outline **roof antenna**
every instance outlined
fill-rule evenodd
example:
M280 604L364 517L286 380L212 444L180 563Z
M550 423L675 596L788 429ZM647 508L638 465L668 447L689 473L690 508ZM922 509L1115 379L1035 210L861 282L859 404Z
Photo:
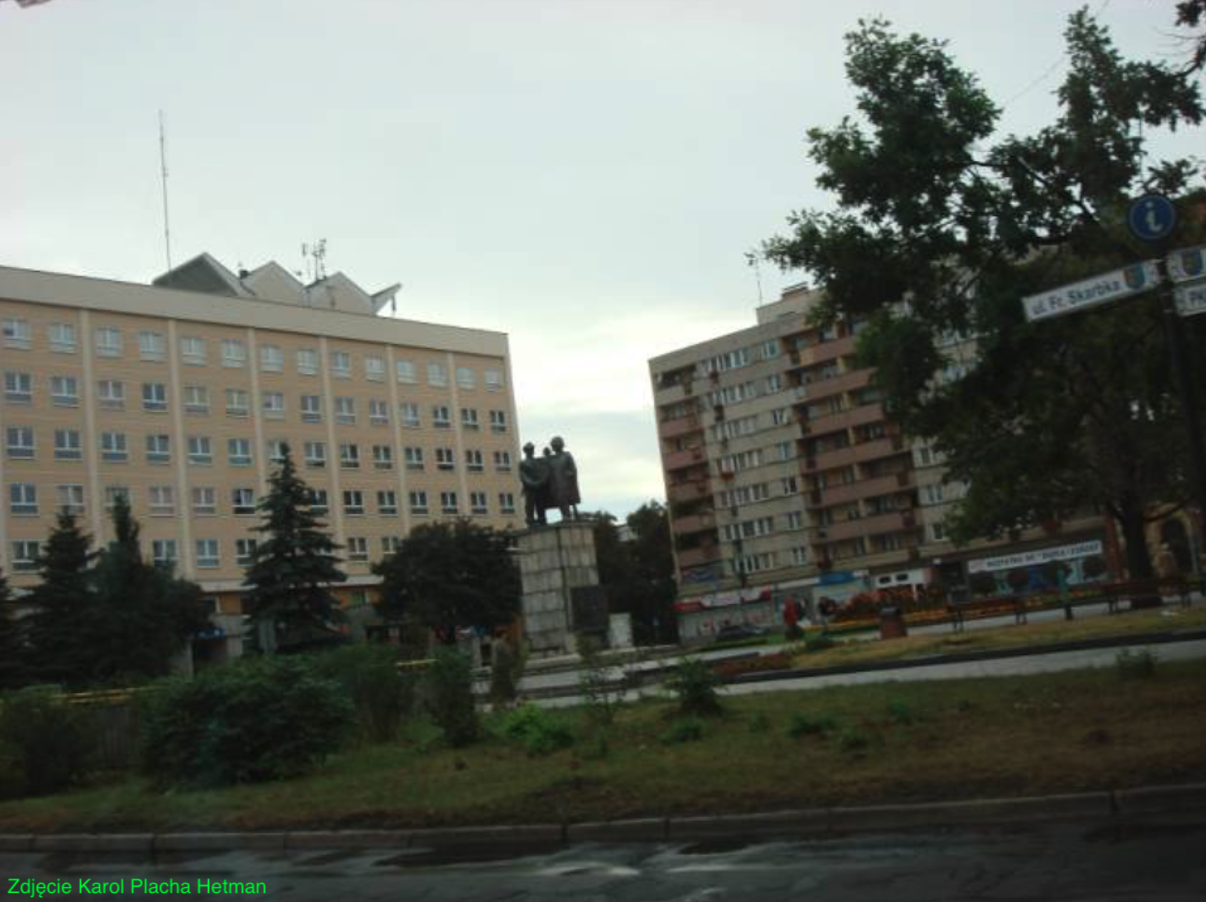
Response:
M159 135L161 166L161 177L164 227L165 249L167 268L168 273L172 270L170 236L170 227L167 184L168 170L166 164L166 143L163 110L159 109Z
M758 306L764 306L764 301L763 290L760 269L760 256L757 251L748 251L745 255L747 265L753 269L755 274L758 296Z

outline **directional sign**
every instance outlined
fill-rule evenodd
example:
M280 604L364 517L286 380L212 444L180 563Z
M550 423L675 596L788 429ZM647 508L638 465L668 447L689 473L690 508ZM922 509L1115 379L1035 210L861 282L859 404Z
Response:
M1151 289L1160 283L1161 278L1157 261L1145 261L1140 263L1024 298L1023 302L1027 321L1034 321L1075 312L1128 297Z
M1206 280L1195 284L1178 286L1175 290L1174 295L1178 313L1183 317L1206 313Z
M1176 225L1176 208L1166 196L1158 194L1147 194L1132 202L1128 215L1128 223L1133 234L1140 239L1146 241L1156 241L1168 236Z
M1166 267L1171 280L1178 283L1198 279L1206 278L1206 244L1198 247L1175 250L1166 258Z

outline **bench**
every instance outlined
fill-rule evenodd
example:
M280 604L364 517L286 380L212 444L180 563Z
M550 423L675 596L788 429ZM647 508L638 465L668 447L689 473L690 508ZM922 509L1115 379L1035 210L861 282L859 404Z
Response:
M1107 584L1102 587L1104 597L1107 603L1110 613L1116 613L1120 601L1127 600L1133 605L1135 598L1159 598L1161 605L1166 598L1176 598L1182 607L1189 607L1191 602L1189 581L1181 577L1164 577L1141 580L1132 580Z
M965 619L969 616L987 616L1012 612L1018 625L1027 623L1027 613L1026 596L1007 596L970 601L952 601L946 606L955 632L964 631Z

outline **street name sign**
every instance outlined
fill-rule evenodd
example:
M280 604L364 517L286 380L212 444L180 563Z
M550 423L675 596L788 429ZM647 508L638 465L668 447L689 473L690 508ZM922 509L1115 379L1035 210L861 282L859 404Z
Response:
M1172 281L1177 283L1206 278L1206 245L1175 250L1166 258L1166 266L1169 277Z
M1146 261L1101 274L1091 278L1023 298L1025 314L1028 321L1035 321L1075 312L1126 298L1149 290L1159 284L1161 278L1157 261Z
M1183 317L1206 313L1206 280L1195 284L1178 286L1174 292L1177 312Z

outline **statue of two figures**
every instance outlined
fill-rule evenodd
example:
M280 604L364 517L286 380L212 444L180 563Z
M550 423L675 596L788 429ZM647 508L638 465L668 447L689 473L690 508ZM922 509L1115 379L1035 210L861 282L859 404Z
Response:
M535 446L529 442L523 446L524 458L518 467L525 500L525 519L528 526L547 525L546 511L552 508L559 509L562 521L576 520L578 516L577 509L580 499L576 466L572 455L566 450L564 440L558 436L553 438L541 457L535 456Z

